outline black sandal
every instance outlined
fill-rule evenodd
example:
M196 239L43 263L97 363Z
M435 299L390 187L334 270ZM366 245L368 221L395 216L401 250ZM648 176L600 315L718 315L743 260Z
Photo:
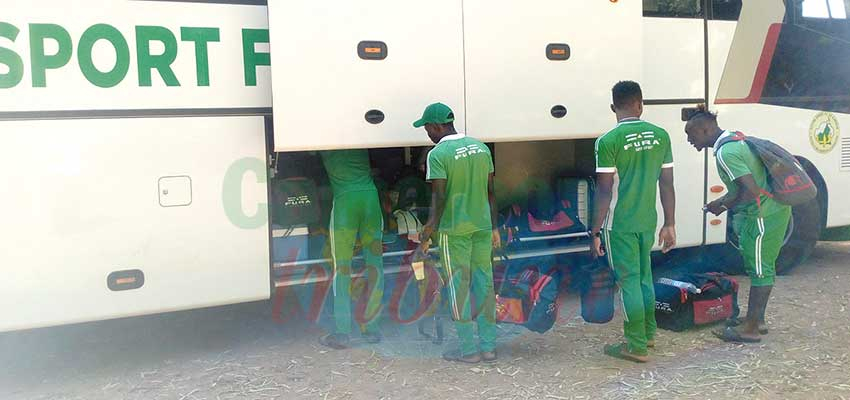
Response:
M734 327L728 326L724 329L711 332L717 337L723 341L729 343L757 343L761 342L761 338L755 338L745 337L740 334Z
M735 317L736 318L731 318L726 322L726 326L732 327L736 327L741 325L742 323L743 325L743 320L739 318ZM758 330L759 334L764 335L768 335L769 331L766 324L759 324Z

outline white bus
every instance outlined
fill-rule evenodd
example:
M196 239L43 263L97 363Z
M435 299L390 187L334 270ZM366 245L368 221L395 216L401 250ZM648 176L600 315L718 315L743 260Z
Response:
M689 248L727 243L726 217L706 218L700 206L724 193L710 154L695 154L683 134L682 110L704 101L721 114L722 125L776 141L798 156L820 187L818 200L795 209L793 229L782 255L782 269L803 261L823 228L850 225L850 212L835 200L850 181L850 141L839 136L850 121L850 29L847 0L698 0L590 1L434 0L416 3L392 0L332 1L282 0L136 1L103 0L55 1L5 0L0 20L0 182L3 186L0 249L0 332L269 299L277 287L328 279L320 275L294 280L290 271L323 262L321 255L301 262L273 262L270 216L270 166L309 158L309 151L346 148L375 148L387 169L415 165L415 149L428 144L424 133L410 126L426 104L439 100L455 108L458 128L494 146L500 204L522 195L532 180L547 181L557 174L592 175L592 141L616 122L608 109L611 85L628 78L643 84L646 119L668 129L675 145L678 246ZM566 241L551 253L574 253L588 249L582 242ZM388 272L404 267L389 256Z

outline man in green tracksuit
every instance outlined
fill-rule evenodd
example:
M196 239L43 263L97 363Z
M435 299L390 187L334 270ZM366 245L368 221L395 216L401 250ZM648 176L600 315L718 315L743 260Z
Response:
M726 342L760 342L760 334L766 334L765 312L775 279L775 263L783 244L788 225L791 217L791 207L777 202L765 194L762 189L768 189L768 174L762 162L744 141L725 142L735 133L719 128L716 115L701 106L689 119L686 128L689 142L699 151L709 147L714 149L717 171L728 191L726 195L706 205L705 210L718 216L727 210L734 212L733 227L739 238L739 246L751 283L747 315L740 328L728 327L713 333Z
M491 152L485 144L456 131L453 125L454 115L449 107L439 102L426 107L421 119L413 123L415 127L425 127L429 137L436 145L429 153L427 159L427 179L432 185L432 201L430 217L421 234L423 246L418 250L417 258L422 258L435 231L439 230L437 243L448 279L447 283L452 313L460 340L460 349L445 352L444 358L451 361L473 363L496 360L495 296L492 267L492 249L499 246L500 241L496 225L495 199L493 189L493 179L494 167ZM478 332L480 343L475 344L473 315L477 315ZM471 303L476 304L476 310L471 310Z
M376 343L381 340L378 317L383 294L384 280L382 246L383 216L377 190L372 178L368 151L364 149L356 150L321 151L322 160L331 183L333 194L333 206L331 214L329 237L334 267L332 287L334 298L335 333L322 337L319 342L331 348L342 349L349 346L349 337L351 330L351 272L352 258L358 236L362 246L368 280L368 300L361 329L367 342Z
M624 313L624 333L627 343L605 346L605 353L611 356L637 362L648 362L648 347L653 347L656 329L654 284L651 270L650 253L653 246L658 217L656 209L657 188L660 188L661 200L664 212L664 224L659 233L659 240L665 253L675 246L675 195L673 185L673 163L670 137L664 129L641 120L643 99L640 87L636 82L621 81L612 88L613 103L611 107L617 116L618 126L596 140L597 188L595 195L595 211L590 233L592 240L591 253L596 257L607 255L609 264L613 267L621 291ZM611 209L615 180L618 184L615 208Z

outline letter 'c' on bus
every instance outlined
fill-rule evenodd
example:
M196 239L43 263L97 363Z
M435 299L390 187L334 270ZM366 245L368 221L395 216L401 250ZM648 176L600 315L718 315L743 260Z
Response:
M222 200L225 213L232 224L242 229L254 229L262 227L267 223L268 207L268 203L257 203L256 213L252 216L246 215L243 210L242 197L242 182L244 177L247 172L253 172L256 178L256 182L263 184L267 182L267 178L266 165L262 160L250 157L241 159L232 164L225 173L223 185Z

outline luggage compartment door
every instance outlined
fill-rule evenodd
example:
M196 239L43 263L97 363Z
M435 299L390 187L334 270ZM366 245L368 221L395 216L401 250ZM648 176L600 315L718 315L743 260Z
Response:
M642 64L641 3L633 1L582 1L540 0L529 2L506 0L465 0L464 6L467 100L467 129L469 134L486 141L513 141L580 138L596 137L610 129L616 122L610 108L610 89L619 80L639 80Z
M463 58L461 0L436 0L417 2L389 0L339 1L273 0L268 4L271 43L275 129L275 150L284 151L403 146L429 144L425 131L411 127L428 104L439 101L452 107L456 115L456 127L463 129Z
M0 121L4 145L0 147L0 180L6 188L2 197L3 231L0 252L0 309L4 311L0 331L23 329L212 306L264 299L270 296L270 275L264 117L197 117L76 120Z

